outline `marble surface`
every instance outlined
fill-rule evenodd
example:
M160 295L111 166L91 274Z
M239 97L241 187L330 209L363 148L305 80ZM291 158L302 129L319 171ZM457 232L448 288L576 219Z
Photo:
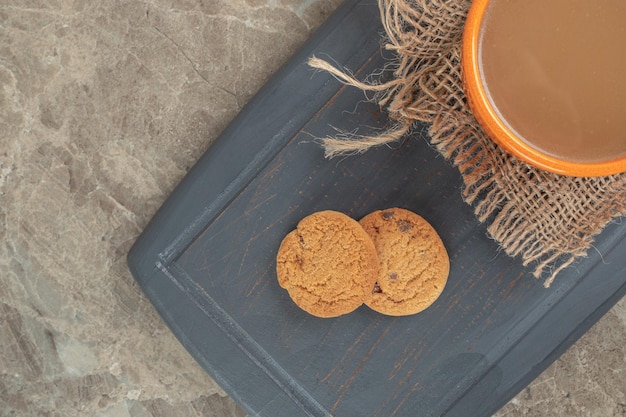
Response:
M142 1L30 0L3 0L0 4L0 347L0 416L96 416L100 417L241 416L246 415L199 367L166 328L130 276L125 259L128 249L162 202L220 132L276 69L310 36L317 26L340 4L340 0L146 0ZM626 301L622 301L548 370L500 411L496 416L626 416Z

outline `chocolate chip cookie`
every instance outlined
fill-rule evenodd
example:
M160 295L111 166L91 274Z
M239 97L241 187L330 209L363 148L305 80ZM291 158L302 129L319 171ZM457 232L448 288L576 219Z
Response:
M400 316L415 314L429 307L441 294L446 284L449 272L449 257L441 239L433 227L422 217L410 211L398 207L374 212L361 219L359 223L372 239L377 250L379 261L379 271L377 280L364 304L385 315Z
M363 304L364 300L368 298L377 279L379 263L376 249L372 240L358 222L343 213L332 211L320 211L312 214L302 219L294 230L284 238L278 251L276 268L279 285L287 290L291 298L300 308L317 317L335 317L352 312Z

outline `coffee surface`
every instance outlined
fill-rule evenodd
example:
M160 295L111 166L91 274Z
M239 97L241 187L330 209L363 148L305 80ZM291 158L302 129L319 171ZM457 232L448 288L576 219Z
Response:
M593 162L609 160L626 155L626 0L491 0L482 22L479 49L481 72L484 84L493 106L511 130L532 146L559 158L577 162Z

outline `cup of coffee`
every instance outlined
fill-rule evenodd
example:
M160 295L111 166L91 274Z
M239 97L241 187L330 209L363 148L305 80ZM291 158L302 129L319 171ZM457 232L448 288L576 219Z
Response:
M462 64L465 94L475 117L488 136L510 154L540 169L571 176L600 176L626 172L626 5L625 0L474 0L468 15L463 39Z

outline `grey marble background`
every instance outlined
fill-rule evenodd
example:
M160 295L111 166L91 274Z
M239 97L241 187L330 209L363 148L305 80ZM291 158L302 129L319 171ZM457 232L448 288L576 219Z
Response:
M0 416L96 416L100 417L237 416L245 415L190 357L162 323L127 271L125 256L132 243L167 196L214 139L258 89L337 6L341 0L102 0L1 0L0 5ZM622 301L545 373L502 409L496 416L626 416L626 301Z

